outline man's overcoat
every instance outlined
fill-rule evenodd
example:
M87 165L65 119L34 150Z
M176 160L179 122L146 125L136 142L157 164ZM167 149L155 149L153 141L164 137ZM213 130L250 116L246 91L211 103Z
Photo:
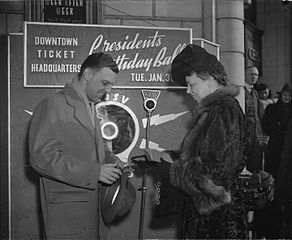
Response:
M98 181L100 172L100 167L107 157L105 156L110 153L105 148L101 135L99 122L95 115L95 127L94 127L84 102L73 86L68 83L63 89L55 95L40 102L33 114L30 125L29 136L30 164L40 175L40 186L42 210L44 222L45 234L48 239L102 239L106 238L106 229L99 214L99 185Z

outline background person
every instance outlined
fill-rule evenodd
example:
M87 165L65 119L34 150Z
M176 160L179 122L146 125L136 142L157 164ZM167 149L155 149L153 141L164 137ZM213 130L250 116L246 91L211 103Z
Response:
M280 161L286 133L289 120L291 117L291 90L288 84L285 84L279 93L278 91L279 96L277 103L268 106L263 117L262 124L262 128L265 134L270 137L266 151L266 160L265 167L268 172L270 172L277 182Z
M257 91L253 88L257 81L258 81L258 77L259 73L257 68L253 66L246 67L245 76L245 114L247 118L249 132L251 144L251 146L247 161L247 169L251 172L257 171L262 169L262 157L261 150L259 142L259 136L263 135L261 127L261 123L264 112L263 104L261 102L258 96Z
M188 85L187 94L191 95L197 103L194 112L193 127L185 137L179 158L170 167L170 180L173 185L183 191L184 197L182 208L181 234L180 239L199 239L212 238L216 239L239 238L247 238L246 214L244 205L237 195L237 185L238 177L245 165L245 154L248 141L245 130L246 119L243 112L235 97L239 92L239 88L234 86L227 86L227 78L224 68L214 55L209 54L203 48L190 44L181 53L177 55L172 64L172 75L174 80Z
M279 177L279 170L280 162L282 158L282 153L289 120L291 117L291 96L289 84L285 84L280 92L278 92L279 95L277 103L269 105L266 109L263 117L262 124L262 128L264 133L270 137L265 153L265 170L270 173L271 173L275 180L276 184L276 194L277 192L278 183ZM281 233L282 224L283 220L283 216L281 210L281 206L274 200L268 203L263 209L260 209L255 212L255 225L258 238L269 238L273 239L278 238L282 238Z
M292 173L291 175L292 169L292 160L291 162L292 156L291 146L292 138L292 120L291 115L288 124L282 153L280 162L279 175L278 180L276 183L275 201L277 205L281 210L282 218L281 226L282 226L281 236L277 237L279 238L288 239L292 239ZM292 108L290 108L290 113L292 112ZM292 107L291 103L289 107Z
M258 94L259 98L263 105L264 111L268 105L271 104L275 103L275 101L272 97L272 95L271 91L268 86L264 83L260 83L255 85L255 88Z
M105 239L107 232L99 213L99 191L102 184L112 184L120 178L121 172L119 159L112 154L105 148L100 129L100 125L95 113L94 104L101 102L104 98L106 93L110 93L112 87L116 82L118 67L109 54L95 53L86 58L81 67L80 73L70 82L65 85L64 89L52 96L41 101L36 108L32 117L29 130L29 141L30 163L40 176L40 184L41 202L44 226L44 234L46 239Z

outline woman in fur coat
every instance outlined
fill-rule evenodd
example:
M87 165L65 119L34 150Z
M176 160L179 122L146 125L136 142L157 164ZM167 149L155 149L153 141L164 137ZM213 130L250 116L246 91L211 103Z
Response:
M267 148L266 153L266 160L265 167L267 171L271 173L273 177L277 180L279 175L278 174L281 157L286 133L289 120L292 114L291 109L292 102L291 101L291 90L288 84L285 84L282 89L279 93L279 98L277 103L268 106L263 117L262 124L262 128L265 134L267 134L270 138Z
M239 238L247 238L246 212L243 203L238 195L238 176L243 170L249 143L245 128L246 123L244 113L235 97L239 92L239 88L235 86L227 86L227 78L224 68L214 55L209 54L201 47L194 45L188 45L181 53L177 55L172 64L172 75L175 81L187 84L187 94L191 95L197 103L194 112L193 127L185 137L179 159L173 162L170 169L170 180L173 185L183 191L184 195L182 210L181 239L211 238L216 239Z

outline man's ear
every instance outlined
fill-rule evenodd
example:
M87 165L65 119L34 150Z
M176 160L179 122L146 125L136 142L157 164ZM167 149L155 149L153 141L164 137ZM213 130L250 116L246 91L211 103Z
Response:
M84 77L85 80L88 81L92 73L91 69L87 68L86 68L83 73Z

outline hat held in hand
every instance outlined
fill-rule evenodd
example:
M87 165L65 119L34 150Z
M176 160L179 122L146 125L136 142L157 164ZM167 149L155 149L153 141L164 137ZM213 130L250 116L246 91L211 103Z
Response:
M136 198L136 192L135 188L128 180L128 175L129 175L128 171L123 171L122 175L118 181L111 185L103 185L101 189L100 205L101 213L104 223L108 225L114 221L116 217L120 217L126 214L134 206Z

